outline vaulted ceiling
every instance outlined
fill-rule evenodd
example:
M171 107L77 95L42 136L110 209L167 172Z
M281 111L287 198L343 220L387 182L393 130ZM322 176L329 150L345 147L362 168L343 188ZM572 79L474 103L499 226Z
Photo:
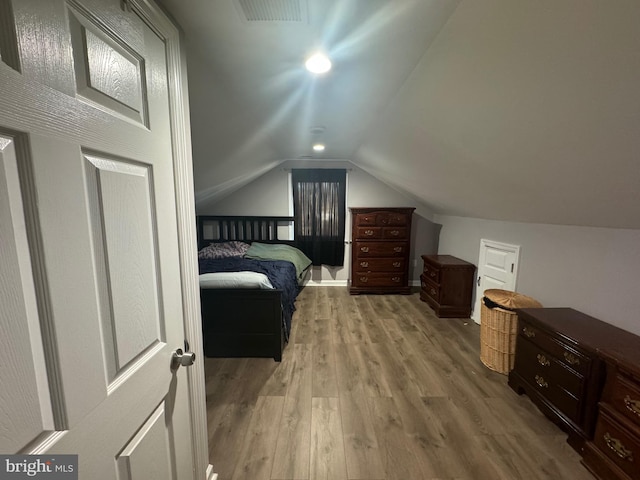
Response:
M285 161L303 158L349 161L392 186L408 193L436 213L512 221L640 229L640 0L160 0L185 31L190 89L196 199L199 205L214 202ZM315 77L304 69L304 59L318 47L328 53L334 65L329 73ZM311 151L313 141L324 141L327 149L319 155ZM312 128L324 126L322 134Z

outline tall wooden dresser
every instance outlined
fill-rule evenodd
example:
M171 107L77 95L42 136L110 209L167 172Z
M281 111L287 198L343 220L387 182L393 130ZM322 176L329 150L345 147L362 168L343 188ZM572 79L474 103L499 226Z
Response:
M411 225L414 208L350 208L352 219L352 241L350 281L350 294L371 293L393 293L406 294L410 293L409 276Z

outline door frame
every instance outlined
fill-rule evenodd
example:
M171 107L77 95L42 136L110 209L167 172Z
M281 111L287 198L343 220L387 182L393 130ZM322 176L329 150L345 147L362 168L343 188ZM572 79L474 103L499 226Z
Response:
M487 239L481 239L480 244L477 276L474 288L475 288L475 297L472 318L476 324L481 324L481 296L480 298L481 293L478 288L480 280L484 274L483 267L483 255L488 246L512 252L515 254L515 258L513 272L513 283L510 287L511 291L516 291L519 264L520 254L520 246Z
M186 52L179 27L171 21L159 6L151 0L127 0L126 4L137 11L156 31L166 43L169 103L170 104L171 140L174 153L174 170L180 265L182 292L183 317L185 324L185 338L195 346L203 345L200 309L196 241L195 204L193 185L193 166L191 152L190 121L187 84ZM209 462L205 382L204 381L204 358L196 358L196 362L187 370L189 394L192 443L194 455L194 479L217 480L217 475Z

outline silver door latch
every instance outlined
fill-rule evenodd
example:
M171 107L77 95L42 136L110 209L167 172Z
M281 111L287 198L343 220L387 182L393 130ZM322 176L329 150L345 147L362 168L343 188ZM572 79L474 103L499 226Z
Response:
M196 355L192 352L188 352L184 353L182 349L178 348L172 355L171 364L171 370L177 370L181 366L191 366L195 361Z

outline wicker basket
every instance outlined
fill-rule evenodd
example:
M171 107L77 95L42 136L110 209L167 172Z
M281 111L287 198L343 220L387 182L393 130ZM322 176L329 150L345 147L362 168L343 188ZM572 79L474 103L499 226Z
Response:
M499 307L489 308L482 301L481 312L480 357L483 364L492 370L506 375L514 366L517 329L517 313L510 309L521 308L538 308L542 306L538 301L532 298L518 293L495 289L488 289L483 295Z

